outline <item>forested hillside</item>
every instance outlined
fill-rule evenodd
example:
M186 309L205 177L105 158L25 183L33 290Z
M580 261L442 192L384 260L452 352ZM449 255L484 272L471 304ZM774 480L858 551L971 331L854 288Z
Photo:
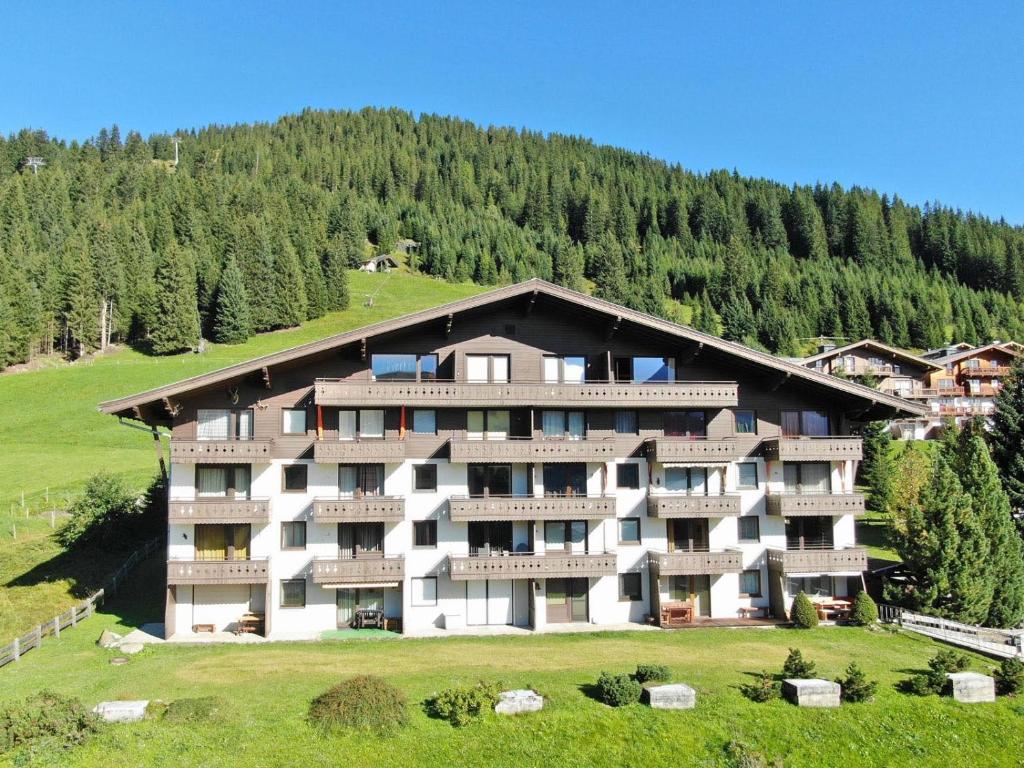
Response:
M358 113L308 111L270 124L217 126L180 134L180 161L175 167L172 137L103 130L91 141L69 144L35 130L0 139L0 365L57 349L75 354L116 342L129 342L156 354L193 348L202 336L232 343L260 331L291 326L347 305L345 269L363 258L367 241L385 252L402 236L423 244L409 266L444 279L490 284L539 276L617 301L784 354L793 354L808 336L876 337L896 345L925 348L950 341L1024 337L1024 229L936 206L920 209L869 190L826 186L793 188L723 172L700 176L639 154L599 146L582 139L476 126L456 119L368 109ZM25 164L29 155L44 158L37 173Z

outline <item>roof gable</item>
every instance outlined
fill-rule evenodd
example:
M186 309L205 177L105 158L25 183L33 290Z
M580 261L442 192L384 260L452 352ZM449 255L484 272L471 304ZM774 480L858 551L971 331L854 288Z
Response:
M847 352L859 349L874 349L893 358L898 358L912 363L926 369L941 370L942 367L931 360L926 359L901 348L893 347L873 339L863 339L855 342L807 357L802 360L803 365L812 364L817 361L843 355Z

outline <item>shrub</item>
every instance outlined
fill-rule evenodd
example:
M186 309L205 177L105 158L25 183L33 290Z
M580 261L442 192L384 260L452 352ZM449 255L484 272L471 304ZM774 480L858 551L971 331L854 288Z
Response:
M937 652L935 656L928 662L928 666L932 671L942 673L961 672L967 669L970 663L969 657L952 649L945 649Z
M670 680L671 676L669 668L665 665L647 664L642 664L637 666L636 671L633 676L636 681L642 684L649 682L666 682Z
M794 599L791 607L790 618L794 625L798 628L806 629L816 627L819 622L818 616L815 608L806 594L801 590Z
M385 734L407 723L408 716L405 696L400 690L381 678L369 675L359 675L344 681L312 700L308 715L311 723L325 730L348 728Z
M473 718L493 709L499 699L501 684L481 682L473 686L454 687L444 690L433 699L431 706L436 715L449 721L453 726L460 727L468 724Z
M855 598L850 618L852 623L859 626L870 626L874 624L878 621L878 611L877 606L872 598L866 591L862 590Z
M1008 658L1002 660L999 667L992 673L996 680L997 689L1001 695L1013 695L1024 691L1024 663L1020 659Z
M841 686L841 697L843 701L852 702L862 702L871 700L877 689L877 682L868 680L856 662L851 662L847 668L845 678L837 678L835 682Z
M67 697L48 691L40 691L19 702L10 703L0 708L0 754L22 746L35 747L41 745L63 749L79 745L100 728L101 721L97 715L88 711L78 699Z
M168 722L175 723L197 723L207 721L223 707L223 700L215 695L210 697L185 698L171 702L166 708L163 714L163 719Z
M102 472L89 478L82 495L68 509L69 519L54 535L60 545L66 548L83 545L115 545L120 546L164 533L166 522L166 491L162 479L156 478L142 495L133 492L121 477Z
M610 706L617 707L628 705L639 701L642 691L642 685L627 674L613 675L606 672L602 672L597 682L597 690L598 698L604 703Z
M942 694L946 689L948 684L947 673L964 671L969 665L969 657L950 649L941 650L928 662L929 670L915 675L901 683L901 689L908 693L920 695Z
M914 675L900 684L900 689L906 693L921 696L940 694L943 690L945 686L946 680L944 676L937 676L931 672L919 673Z
M791 648L782 669L782 676L786 679L810 679L815 677L815 663L804 659L800 650Z
M741 693L747 698L752 701L760 703L766 702L780 697L781 693L779 682L775 680L773 674L767 671L763 671L757 675L756 682L745 684L740 686Z

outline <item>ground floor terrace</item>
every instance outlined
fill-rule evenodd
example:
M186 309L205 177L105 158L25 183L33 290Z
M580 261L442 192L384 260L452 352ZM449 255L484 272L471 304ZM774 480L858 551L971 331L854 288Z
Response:
M846 768L1019 765L1020 702L1003 698L993 704L964 706L943 698L906 696L894 686L911 672L923 669L940 646L927 638L848 627L826 627L815 630L702 628L690 631L559 633L381 641L260 642L231 645L163 644L151 647L118 666L109 662L120 653L97 648L96 639L105 627L124 633L143 622L160 618L163 586L158 582L143 594L128 592L77 627L1 671L0 705L44 688L79 697L88 705L119 698L173 701L211 696L218 703L214 714L198 724L157 718L110 728L73 750L41 755L35 764L90 768L109 765L302 766L345 764L421 766L643 766L668 765L735 766L726 749L733 740L790 768L842 765ZM837 676L854 660L880 685L875 701L826 711L800 709L781 701L759 704L744 699L738 688L760 669L779 670L790 647L798 647L826 679ZM360 734L322 735L305 720L310 700L341 679L365 671L382 676L402 691L409 701L409 725L387 738ZM462 729L432 717L423 703L445 687L494 680L509 688L532 687L546 696L544 712L512 719L490 715ZM674 679L692 685L699 694L695 711L661 712L637 705L614 710L592 699L590 687L602 671L631 672L638 663L667 664ZM983 672L990 662L974 656L971 668Z

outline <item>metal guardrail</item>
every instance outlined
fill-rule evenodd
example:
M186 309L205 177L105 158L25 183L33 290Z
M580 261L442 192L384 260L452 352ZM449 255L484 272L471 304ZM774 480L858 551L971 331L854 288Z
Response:
M51 620L36 626L26 634L15 638L8 645L0 647L0 667L18 661L27 651L41 647L43 637L51 636L58 639L62 630L76 626L78 622L92 615L97 607L102 605L106 598L116 593L123 580L138 563L153 553L164 542L161 536L149 541L141 548L132 553L128 558L108 580L104 586L81 603Z
M904 629L987 655L1003 658L1024 658L1024 629L1006 630L966 624L947 619L910 612L897 606L887 605L879 605L879 619L884 623L897 625Z

